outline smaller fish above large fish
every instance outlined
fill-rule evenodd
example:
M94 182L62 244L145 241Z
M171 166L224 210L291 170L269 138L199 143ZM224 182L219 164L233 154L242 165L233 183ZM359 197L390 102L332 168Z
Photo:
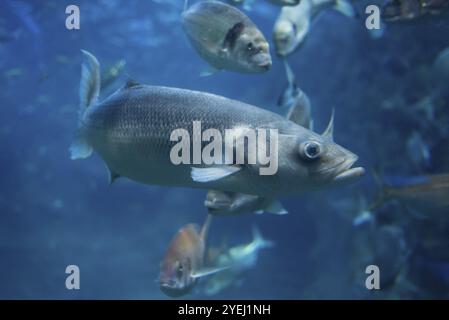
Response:
M265 212L282 215L288 213L279 202L273 199L233 192L226 192L211 190L208 193L204 204L210 214L222 216L243 214L248 213L255 213L260 214Z
M302 0L298 5L293 7L287 6L283 7L279 16L276 21L273 32L274 43L277 55L281 57L285 57L291 54L303 44L310 30L313 20L317 17L319 13L326 9L331 7L345 15L351 17L355 16L354 10L351 4L346 0Z
M286 88L283 92L278 101L278 105L283 108L288 108L286 117L297 124L313 131L313 123L311 115L311 105L310 101L308 97L299 87L296 82L295 77L287 61L285 59L284 62L288 83Z
M160 275L159 279L161 291L171 297L178 297L189 293L197 283L198 278L226 269L225 265L219 268L211 269L205 268L204 263L206 244L206 239L212 218L209 214L203 226L200 231L198 226L194 224L189 224L181 228L172 240L161 263L160 270Z
M260 73L268 71L272 64L271 56L269 50L269 45L261 31L257 27L244 13L232 6L216 1L205 1L194 4L183 13L183 27L191 43L201 57L211 65L211 73L217 70L225 70L242 73Z
M412 20L425 15L431 14L435 15L440 13L449 7L449 0L390 0L383 6L382 11L382 17L384 21L390 22L401 21L405 21Z

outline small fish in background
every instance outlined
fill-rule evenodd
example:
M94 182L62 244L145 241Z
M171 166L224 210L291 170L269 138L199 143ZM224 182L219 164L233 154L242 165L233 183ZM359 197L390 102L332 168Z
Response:
M301 1L302 0L267 0L268 2L281 6L294 6L298 5Z
M213 190L210 190L207 194L204 204L210 214L217 216L237 215L251 213L261 214L265 212L281 215L288 213L279 201L254 195L250 195L233 192L225 192Z
M431 70L431 76L432 88L433 90L432 95L434 99L447 98L449 99L449 47L443 50L438 54L433 63Z
M256 0L228 0L229 3L236 6L242 6L243 9L251 12L252 6Z
M449 174L440 174L416 176L391 176L380 178L379 172L374 172L374 177L380 187L380 191L377 199L370 208L374 210L381 206L385 203L392 200L397 200L408 208L416 217L424 219L431 217L435 213L443 213L442 217L448 219L449 215L447 211L449 206Z
M363 195L359 195L358 200L358 208L356 216L354 217L352 221L352 225L355 227L359 227L371 224L375 221L375 217L373 213L370 209L367 202L365 197Z
M14 67L16 68L11 68L5 71L4 70L3 76L7 79L9 80L20 77L24 74L24 69L19 67Z
M70 64L71 62L70 56L69 58L68 56L61 54L60 54L56 56L56 60L59 64L66 65Z
M126 61L123 59L121 59L117 61L107 69L106 70L101 76L101 89L105 89L115 82L118 79L126 65Z
M421 15L421 4L419 0L391 0L384 5L382 9L382 17L384 21L389 22L408 20L412 20Z
M242 5L244 10L250 11L253 5L256 0L228 0L228 2L234 5ZM295 6L299 4L301 0L266 0L269 2L275 5L282 6Z
M286 118L294 122L299 125L311 130L313 130L313 122L311 114L311 105L310 100L306 94L300 89L296 82L295 77L287 61L284 59L284 64L286 72L288 83L286 87L281 95L278 100L278 105L283 108L288 108Z
M329 8L333 8L348 17L355 17L355 11L351 3L347 0L302 0L298 5L293 7L287 6L283 7L280 14L275 23L273 31L273 38L277 55L280 57L285 57L291 54L303 44L310 31L311 25L316 17L324 10Z
M210 227L212 216L208 215L204 224L201 229L195 224L189 224L181 228L171 241L167 250L161 263L159 281L161 291L169 297L179 297L188 294L193 289L197 282L198 278L203 277L223 270L228 267L224 265L218 268L205 268L205 262L204 264L207 234Z
M224 70L242 73L262 73L267 71L271 68L272 62L269 50L269 45L261 31L257 27L245 14L234 7L217 1L206 1L197 3L185 10L182 16L184 30L193 46L201 57L209 63L211 69L201 75L205 76L212 74L218 70Z
M359 228L369 225L374 226L376 222L376 218L375 214L371 211L366 198L364 194L359 194L356 196L350 197L346 197L333 202L333 207L338 213L340 215L354 227Z
M390 0L383 6L382 11L382 19L387 22L406 21L412 20L427 14L437 15L449 7L449 0Z
M418 131L414 131L407 140L406 145L407 152L408 156L412 161L417 168L428 168L431 163L431 156L430 149L428 145L424 140L422 136Z
M274 243L263 238L262 235L257 227L253 227L253 240L249 243L232 247L228 249L222 249L220 254L215 253L212 261L214 265L221 266L229 266L229 268L208 278L204 285L204 293L210 296L215 295L224 290L232 285L238 285L241 281L242 274L254 268L257 264L258 257L260 250L273 247Z
M0 27L0 43L5 43L12 42L18 39L20 36L22 32L22 29L18 29L12 32L2 27Z

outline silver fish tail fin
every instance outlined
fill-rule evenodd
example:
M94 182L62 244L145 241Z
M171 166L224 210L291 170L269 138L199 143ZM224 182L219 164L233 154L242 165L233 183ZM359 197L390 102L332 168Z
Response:
M265 248L270 248L274 246L274 242L264 239L259 229L255 226L254 225L252 229L253 237L253 243L256 247L260 249Z
M90 53L84 50L81 50L83 54L83 61L81 73L80 90L80 113L84 114L85 109L86 109L90 106L95 104L98 100L100 89L100 66L98 60Z
M100 66L98 60L90 53L84 50L81 50L83 54L83 61L81 73L80 90L79 94L80 96L80 104L78 124L78 132L75 140L70 147L71 158L72 160L79 159L83 159L88 157L92 154L93 150L86 140L83 133L83 121L87 108L97 103L100 90Z

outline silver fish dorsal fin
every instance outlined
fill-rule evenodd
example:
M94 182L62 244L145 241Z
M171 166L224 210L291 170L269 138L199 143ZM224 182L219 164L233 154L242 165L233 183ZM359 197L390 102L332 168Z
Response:
M327 127L323 133L322 132L322 136L328 138L333 141L334 139L333 140L334 122L335 110L333 107L331 117Z

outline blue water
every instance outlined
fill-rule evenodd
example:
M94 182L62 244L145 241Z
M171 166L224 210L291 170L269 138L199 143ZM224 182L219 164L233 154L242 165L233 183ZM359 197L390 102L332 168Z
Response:
M169 86L210 92L242 101L277 112L276 101L286 83L282 62L275 58L270 72L255 75L222 72L206 78L198 76L206 66L187 41L179 21L184 1L114 0L75 1L81 8L81 30L65 29L65 8L74 1L36 1L2 0L0 4L0 26L8 31L21 30L19 38L0 44L0 299L165 299L157 282L160 261L171 238L179 228L188 223L203 223L206 212L203 202L207 191L143 185L122 178L109 187L105 166L97 155L82 161L70 161L68 150L77 126L81 56L80 48L94 53L104 69L119 59L127 60L126 69L120 79L100 95L102 99L122 85L128 76L145 84ZM314 25L305 46L288 58L299 84L312 100L315 128L319 132L323 131L334 107L336 111L334 140L359 155L359 164L369 169L380 165L384 171L405 176L447 172L449 168L446 128L449 109L438 109L438 119L433 122L406 107L430 94L428 83L430 68L437 54L449 45L447 16L388 26L383 37L374 40L364 26L363 1L356 3L362 18L349 19L331 10L325 11ZM210 233L210 242L218 245L224 237L233 245L251 241L251 225L257 225L265 237L277 243L274 248L261 251L256 266L244 274L241 285L231 287L212 297L204 296L200 285L186 298L279 299L296 299L447 298L447 290L433 290L432 284L421 280L418 272L410 273L410 281L417 282L423 293L392 294L394 283L374 293L365 289L365 267L373 260L359 252L370 252L378 234L370 229L353 229L351 217L358 195L373 198L378 188L368 173L355 184L281 199L290 215L278 216L267 214L214 219ZM420 131L431 145L432 167L425 170L414 165L406 153L405 142L414 130ZM404 207L394 204L385 208L383 215L400 217L389 223L406 231L408 251L413 252L419 238ZM271 42L271 29L280 9L260 0L248 14ZM81 273L81 290L67 290L65 268L72 264L79 266ZM367 249L354 249L364 239ZM385 268L391 268L388 256Z

